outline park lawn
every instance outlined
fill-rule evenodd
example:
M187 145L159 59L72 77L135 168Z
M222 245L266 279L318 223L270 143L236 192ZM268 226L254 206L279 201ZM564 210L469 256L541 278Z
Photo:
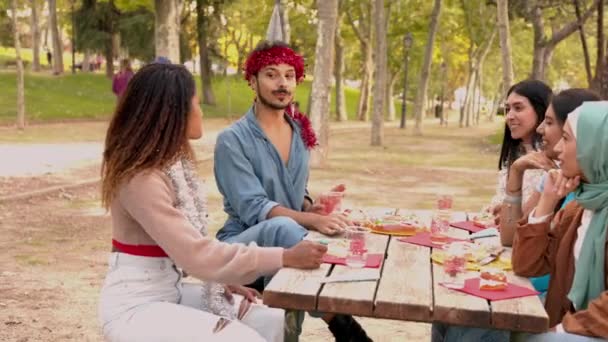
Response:
M74 75L69 73L59 76L51 76L48 72L38 73L27 72L25 79L26 103L26 120L30 123L38 123L61 122L77 120L107 120L113 112L116 100L111 91L111 81L102 74L98 73L78 73ZM245 80L239 75L231 76L216 76L212 81L216 102L214 106L206 105L202 106L204 112L207 117L232 119L242 116L250 107L254 97L253 92L248 86ZM14 124L16 115L16 75L14 71L0 71L0 109L0 125L9 125ZM359 94L358 89L346 88L345 92L347 111L351 120L355 118ZM298 88L295 95L302 111L307 109L311 84L311 80L306 80ZM335 118L334 94L332 92L330 109L332 113L330 117ZM196 74L197 87L200 92L200 77Z
M206 115L212 117L239 117L247 111L251 105L254 98L254 94L242 75L225 76L220 76L214 77L212 84L216 100L216 106L203 105L203 110ZM301 111L305 112L308 107L309 97L312 81L306 80L297 87L295 98L299 103ZM359 94L359 90L346 87L345 93L347 112L349 115L349 119L355 119ZM335 96L332 88L330 109L331 113L331 118L335 118ZM198 85L200 90L200 77L196 76Z
M0 46L0 67L6 62L11 62L15 61L16 56L14 47L10 47ZM33 60L33 50L30 48L21 48L21 57L23 61L27 64L31 64ZM64 51L63 56L64 67L68 70L71 65L71 58L72 56L70 51ZM49 67L46 56L46 51L41 47L40 54L40 63L42 67ZM75 57L77 62L81 61L83 58L83 54L77 52Z
M96 120L108 118L114 107L116 100L111 91L110 80L100 74L82 74L55 76L43 73L26 73L25 82L26 119L29 123L52 122L59 122L77 120ZM12 72L0 72L0 94L4 94L0 98L0 124L6 125L15 123L16 113L16 74Z
M8 47L0 46L0 66L2 66L7 62L14 62L16 57L15 56L15 49L12 47ZM22 48L21 51L21 57L23 61L27 64L31 63L33 59L33 53L32 49L28 49ZM40 58L40 62L41 66L48 67L46 56L46 51L41 49Z
M488 142L493 145L499 145L501 144L504 137L504 125L500 125L494 134L488 137ZM498 117L497 121L498 120L505 120L501 117Z
M100 143L105 140L105 136L109 121L105 120L102 121L90 121L68 122L52 123L27 126L25 130L18 130L11 126L0 126L0 144L4 143L11 144L17 143L22 144L41 144L64 143L85 143L96 142ZM222 118L205 118L204 123L204 129L206 133L212 131L218 131L230 124L230 121Z

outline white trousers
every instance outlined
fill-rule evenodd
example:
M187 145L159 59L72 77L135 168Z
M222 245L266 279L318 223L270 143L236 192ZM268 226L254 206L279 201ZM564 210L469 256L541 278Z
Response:
M113 342L216 341L241 341L254 342L261 341L282 342L284 337L284 310L269 308L260 304L253 304L241 320L231 322L218 332L214 331L220 317L201 310L202 306L202 296L201 285L182 283L180 274L170 258L142 257L121 253L111 253L109 263L109 270L102 288L99 306L99 316L105 340ZM234 294L235 304L237 310L243 297Z

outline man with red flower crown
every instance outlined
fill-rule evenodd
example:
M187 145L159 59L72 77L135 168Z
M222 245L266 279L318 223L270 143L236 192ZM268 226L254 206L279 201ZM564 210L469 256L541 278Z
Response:
M335 235L351 224L342 214L322 215L307 193L310 150L316 146L316 137L307 117L297 111L293 104L295 88L304 78L304 60L285 43L262 41L248 56L245 66L245 77L255 94L254 103L245 116L219 134L214 153L214 170L217 186L224 198L224 209L229 217L217 234L219 240L230 243L255 243L260 246L289 248L303 239L311 229L327 235ZM320 314L338 340L351 341L369 341L364 331L350 316L327 314ZM265 284L271 279L264 279Z

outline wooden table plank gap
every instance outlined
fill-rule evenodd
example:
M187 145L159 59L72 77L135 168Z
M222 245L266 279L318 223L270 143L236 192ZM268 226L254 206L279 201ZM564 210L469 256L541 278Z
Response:
M435 303L435 293L434 288L433 288L435 283L434 274L434 267L436 267L436 265L433 261L431 257L432 253L432 249L431 248L431 253L429 253L430 264L431 272L431 284L430 282L431 290L431 304L430 311L431 319L433 319Z
M382 278L387 259L388 259L388 253L389 247L393 241L394 236L389 236L385 247L384 256L379 273L380 273L380 278ZM373 313L376 309L376 300L379 288L380 283L379 279L376 283L376 287L373 295L372 302L372 311Z
M317 311L318 311L319 297L319 296L323 289L325 285L323 282L319 288L316 294L315 298L315 302L314 306ZM335 267L335 264L332 264L325 275L326 277L329 276Z

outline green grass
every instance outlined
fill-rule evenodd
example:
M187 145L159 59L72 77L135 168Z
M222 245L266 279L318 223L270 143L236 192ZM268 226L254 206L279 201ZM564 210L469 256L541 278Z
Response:
M14 61L16 56L14 48L10 47L4 47L0 46L0 67L3 66L6 61ZM21 54L22 60L30 64L33 60L33 49L23 48L20 50ZM40 53L40 62L41 66L45 67L49 66L47 62L46 55L46 50L41 48ZM71 52L64 52L63 55L64 66L68 68L71 63ZM83 55L77 52L76 57L77 62L83 59Z
M84 73L71 74L67 73L60 76L52 76L46 73L32 73L26 72L25 84L26 98L26 120L31 123L59 122L77 120L96 120L107 119L112 113L116 100L111 91L111 81L102 74ZM203 111L207 117L240 117L248 110L252 103L254 96L253 92L242 77L236 75L227 77L217 76L212 81L216 102L215 106L203 105ZM0 104L0 125L12 124L15 120L16 112L16 75L14 71L0 71ZM347 112L351 120L355 119L359 94L358 89L346 88L345 92ZM300 104L301 111L305 111L308 107L308 98L312 82L308 80L298 86L296 93L296 99ZM330 110L330 118L335 119L334 93L332 88ZM200 78L197 74L195 80L200 91ZM398 103L397 109L401 108Z
M501 145L504 137L504 127L502 126L496 130L496 132L488 137L488 143L492 145Z
M55 76L44 74L33 74L27 73L25 80L26 104L26 118L28 122L55 122L60 121L102 119L107 117L111 114L116 100L111 90L110 80L99 74L83 74ZM11 124L15 122L16 112L16 76L14 72L0 72L0 120L0 124Z
M102 74L69 74L69 66L63 76L49 76L47 70L42 73L26 73L25 85L26 89L26 120L30 123L82 120L92 120L107 119L114 109L115 99L111 91L110 81ZM227 76L217 76L212 81L216 102L215 106L203 105L204 114L209 117L240 117L248 110L254 97L253 92L248 86L242 75ZM0 71L0 111L0 125L12 124L15 120L16 112L16 78L14 70ZM350 120L355 119L359 95L359 89L345 88L346 109ZM302 111L307 111L308 103L312 80L307 80L297 87L296 97ZM15 61L15 50L10 47L0 47L0 68L8 61ZM335 91L331 88L330 118L335 119ZM32 49L22 49L22 57L25 62L32 62ZM41 64L48 68L45 51L41 51ZM68 53L64 53L64 63L68 66L72 56ZM200 92L200 76L195 75L197 86ZM396 101L396 110L400 111L400 102ZM82 56L78 55L76 60L81 60Z
M216 100L216 106L203 105L203 110L206 116L213 117L238 117L244 114L248 110L252 103L254 96L255 95L242 76L235 75L224 77L217 76L213 79L212 84ZM306 111L308 107L308 99L312 83L310 80L306 80L297 87L295 98L299 103L301 111ZM349 119L354 119L356 114L359 91L351 88L346 88L345 93L347 112L349 115ZM331 118L335 118L335 97L332 89L330 109L331 113ZM197 86L200 90L200 77L196 76Z

